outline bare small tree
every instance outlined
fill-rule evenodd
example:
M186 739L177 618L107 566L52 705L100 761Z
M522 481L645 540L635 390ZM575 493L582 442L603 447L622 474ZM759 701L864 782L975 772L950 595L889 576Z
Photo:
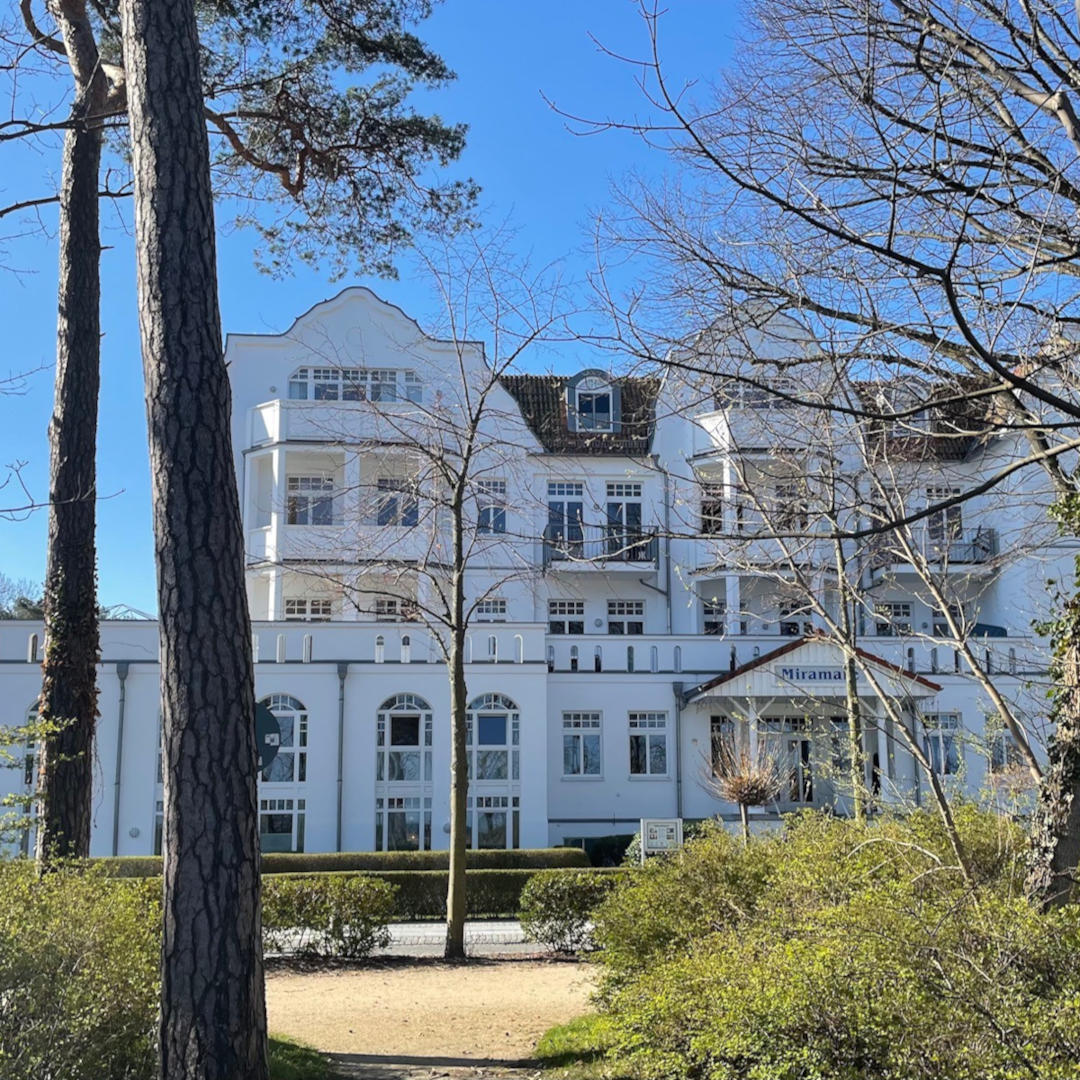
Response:
M366 434L359 444L340 428L341 420L332 416L323 424L322 435L356 457L366 477L354 491L345 486L335 497L350 500L358 519L347 523L363 534L360 570L326 571L340 557L338 537L310 566L289 568L307 579L331 583L361 614L378 619L400 619L426 628L448 674L451 706L451 758L450 845L445 956L456 959L465 957L466 857L468 840L469 752L467 737L470 700L466 676L470 632L484 611L509 584L536 576L534 509L522 468L534 441L503 381L530 349L559 335L565 317L559 280L547 270L536 273L513 264L500 238L474 233L438 248L421 247L418 256L444 313L437 332L446 369L432 369L427 338L400 342L401 363L411 362L424 376L422 398L385 408L370 399L365 404ZM339 342L326 338L319 347L317 363L343 368Z
M749 739L743 739L733 725L730 731L720 733L712 738L711 755L706 762L704 770L704 786L714 797L738 805L744 844L748 844L750 837L749 808L770 805L775 802L782 788L783 781L777 759L766 742L758 741L752 746Z

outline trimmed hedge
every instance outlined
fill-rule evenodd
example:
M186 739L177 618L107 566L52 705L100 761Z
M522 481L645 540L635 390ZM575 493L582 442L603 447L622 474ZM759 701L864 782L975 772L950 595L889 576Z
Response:
M520 902L520 918L525 935L531 940L544 944L559 952L572 953L595 948L592 931L593 912L629 872L624 869L615 867L583 870L538 871L523 889Z
M360 958L369 955L374 948L386 946L390 939L387 925L395 910L395 887L377 878L355 875L277 875L264 880L262 890L262 920L264 947L273 951L332 957Z
M369 871L341 871L311 874L279 875L266 880L291 879L299 881L325 879L370 879L386 883L396 889L392 918L401 921L445 918L448 875L447 870L393 870L376 873ZM521 892L537 871L526 869L496 870L469 870L467 877L467 914L471 917L516 917L519 907Z
M262 870L263 874L334 872L431 871L448 870L448 851L424 851L418 852L271 853L262 856ZM470 870L526 870L589 866L588 856L578 848L548 848L550 849L478 850L468 852L467 865ZM111 877L160 877L162 873L161 856L123 856L99 858L91 861Z
M346 891L339 894L333 890L348 888L343 883L357 880L383 883L393 889L393 903L387 917L388 921L407 921L445 918L448 870L390 870L386 871L331 871L327 872L267 874L263 880L264 898L280 895L274 890L318 886L318 882L328 882L329 895L340 895L342 904L351 904L355 901ZM535 876L542 874L550 879L565 875L574 880L593 875L618 874L621 868L584 868L568 867L540 871L531 869L472 869L467 873L467 916L472 917L517 917L521 908L522 891ZM160 893L161 881L160 877L143 879L138 883L148 897L155 897ZM273 925L278 929L285 927L284 916L272 914ZM317 921L313 916L304 922L314 933ZM282 881L296 884L280 885Z

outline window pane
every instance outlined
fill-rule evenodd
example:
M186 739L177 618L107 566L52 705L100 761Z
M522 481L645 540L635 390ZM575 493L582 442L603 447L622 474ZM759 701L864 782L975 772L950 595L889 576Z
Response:
M642 735L630 735L630 772L634 775L646 774L646 737Z
M478 719L478 732L477 741L479 745L505 745L507 741L506 734L507 719L505 715L501 716L490 716L480 715Z
M391 731L390 746L419 746L420 741L419 732L420 716L392 716L391 721Z
M482 751L477 751L477 779L485 780L502 779L507 779L507 751Z
M420 778L420 753L416 751L389 751L388 756L389 781L413 781L418 782Z
M584 775L600 775L601 770L600 763L600 735L586 735L582 737L584 756Z
M573 735L564 735L564 760L563 769L564 775L577 775L581 773L580 747L579 736Z
M415 811L392 811L387 814L388 850L419 850L419 813Z
M477 815L478 848L506 848L506 811L491 812L481 810Z
M666 737L659 735L651 735L649 739L649 770L651 774L658 775L666 774L667 770L666 761Z
M280 753L272 760L267 768L263 770L262 779L268 782L291 782L294 778L294 758L291 752Z

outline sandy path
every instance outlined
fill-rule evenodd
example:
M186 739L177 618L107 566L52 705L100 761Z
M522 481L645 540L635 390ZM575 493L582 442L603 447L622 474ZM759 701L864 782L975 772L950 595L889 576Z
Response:
M468 1072L527 1060L539 1036L548 1028L587 1011L592 976L586 965L558 961L476 960L462 966L423 960L386 960L359 967L298 973L283 969L267 973L267 1000L271 1032L292 1036L333 1055L343 1075L368 1078L425 1076L468 1068Z

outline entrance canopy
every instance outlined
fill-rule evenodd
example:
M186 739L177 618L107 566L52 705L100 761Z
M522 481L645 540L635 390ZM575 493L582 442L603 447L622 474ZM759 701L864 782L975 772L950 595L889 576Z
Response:
M844 671L845 655L841 648L819 633L792 639L784 645L686 691L683 696L684 705L703 704L721 699L740 698L843 698L846 692ZM928 699L942 690L940 685L920 675L906 671L884 659L861 649L856 649L859 659L856 670L856 683L860 698L876 698L873 683L892 697Z

